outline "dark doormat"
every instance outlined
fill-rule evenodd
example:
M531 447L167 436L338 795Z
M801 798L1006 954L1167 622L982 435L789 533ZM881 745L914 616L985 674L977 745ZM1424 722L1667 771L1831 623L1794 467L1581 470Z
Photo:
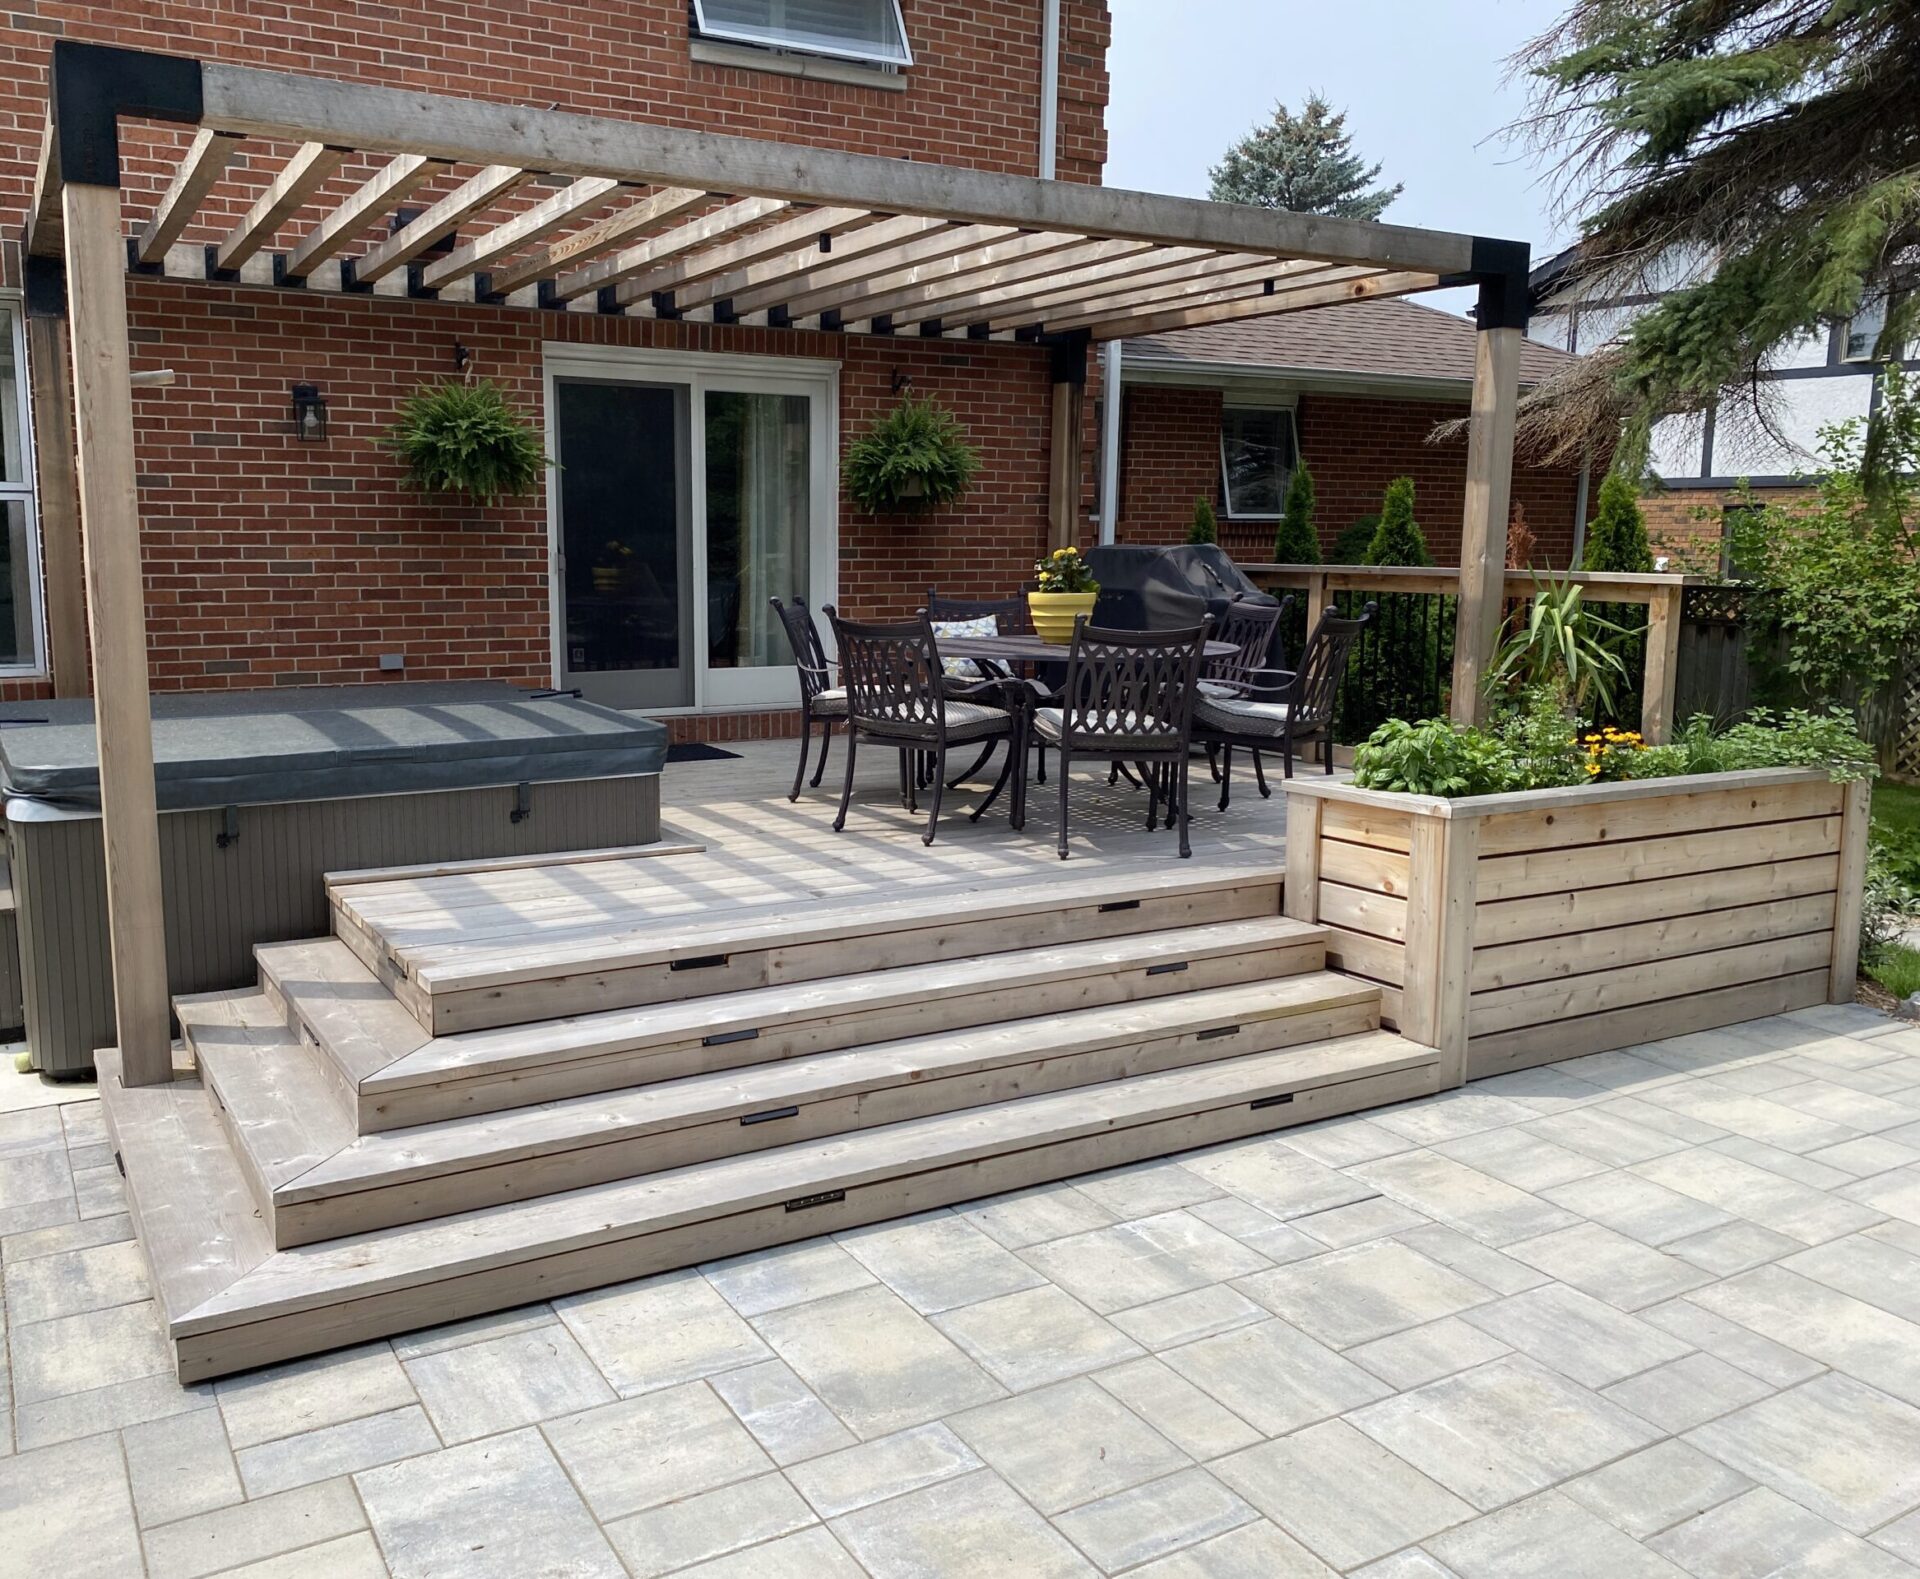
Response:
M698 742L675 743L669 747L666 760L670 764L731 759L737 759L740 754L710 744Z

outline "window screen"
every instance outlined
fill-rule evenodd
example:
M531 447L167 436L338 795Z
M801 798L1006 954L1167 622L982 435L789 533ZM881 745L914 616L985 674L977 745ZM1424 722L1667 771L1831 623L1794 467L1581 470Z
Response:
M697 31L706 37L897 66L912 65L898 0L693 0Z
M1289 408L1227 407L1223 408L1221 441L1223 488L1230 519L1277 518L1281 513L1285 491L1294 465L1295 449L1293 414Z
M1872 360L1877 342L1885 327L1888 303L1886 297L1882 295L1867 301L1846 325L1841 359L1846 362L1864 362Z

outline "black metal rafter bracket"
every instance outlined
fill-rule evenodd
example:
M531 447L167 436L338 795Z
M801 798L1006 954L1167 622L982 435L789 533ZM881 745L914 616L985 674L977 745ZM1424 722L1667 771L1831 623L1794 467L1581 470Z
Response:
M1471 244L1471 267L1461 274L1442 276L1441 286L1478 286L1478 299L1475 315L1477 329L1516 328L1524 332L1530 320L1530 247L1524 242L1475 236Z

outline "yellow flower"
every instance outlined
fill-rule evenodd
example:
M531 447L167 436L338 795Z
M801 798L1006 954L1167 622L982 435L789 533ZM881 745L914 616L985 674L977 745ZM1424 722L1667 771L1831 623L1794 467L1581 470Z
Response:
M1597 762L1590 762L1587 766L1586 771L1591 775L1596 775L1601 771L1600 766Z

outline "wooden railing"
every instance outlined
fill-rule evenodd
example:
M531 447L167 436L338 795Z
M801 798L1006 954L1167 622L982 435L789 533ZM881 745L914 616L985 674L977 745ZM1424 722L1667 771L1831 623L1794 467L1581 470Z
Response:
M1668 741L1674 725L1674 700L1684 589L1704 583L1704 578L1667 574L1508 571L1505 583L1506 598L1523 603L1534 595L1537 579L1573 580L1588 589L1589 602L1643 606L1647 609L1639 727L1648 744ZM1461 579L1458 567L1353 566L1241 563L1239 568L1265 590L1304 592L1305 628L1310 630L1338 593L1385 596L1417 594L1440 598L1457 598Z

